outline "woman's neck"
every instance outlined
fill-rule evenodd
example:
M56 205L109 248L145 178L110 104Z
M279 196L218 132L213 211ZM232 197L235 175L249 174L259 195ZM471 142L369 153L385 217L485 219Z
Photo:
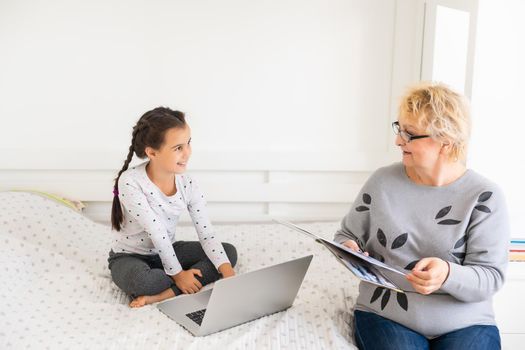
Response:
M406 167L406 173L410 180L418 184L438 187L447 185L452 183L461 177L465 173L466 169L465 165L461 162L450 162L439 164L431 168L413 167Z

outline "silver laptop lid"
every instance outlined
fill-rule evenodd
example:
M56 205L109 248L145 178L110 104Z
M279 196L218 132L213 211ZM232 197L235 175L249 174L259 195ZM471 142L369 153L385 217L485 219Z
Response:
M214 286L203 321L196 335L205 335L238 325L272 313L284 310L292 305L304 278L313 256L311 255L296 259L233 277L217 281Z

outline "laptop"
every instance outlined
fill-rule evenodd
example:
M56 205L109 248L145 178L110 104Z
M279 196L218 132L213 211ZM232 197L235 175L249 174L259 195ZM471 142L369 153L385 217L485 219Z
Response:
M185 328L195 336L203 336L233 327L258 318L287 309L292 305L304 278L313 256L307 256L228 278L216 281L212 289L202 290L194 294L184 294L159 303L157 307L170 318Z

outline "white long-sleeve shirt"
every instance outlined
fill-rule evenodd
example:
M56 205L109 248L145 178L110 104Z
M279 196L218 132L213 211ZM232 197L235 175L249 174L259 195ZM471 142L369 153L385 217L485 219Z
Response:
M229 263L229 260L218 237L214 232L207 214L205 198L192 178L186 175L176 175L175 179L177 191L173 196L166 196L149 178L146 172L147 162L128 169L122 173L118 183L119 196L124 218L121 231L115 231L115 240L112 248L115 253L135 253L145 255L159 255L166 274L173 275L183 271L172 245L176 240L176 227L181 213L187 209L193 222L203 249L216 268L225 263Z

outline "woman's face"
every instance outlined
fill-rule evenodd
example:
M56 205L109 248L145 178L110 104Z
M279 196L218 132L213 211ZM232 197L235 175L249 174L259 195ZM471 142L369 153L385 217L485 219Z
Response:
M188 162L192 152L191 147L191 128L187 125L183 128L172 128L167 130L164 136L164 142L158 151L150 149L147 152L151 162L155 162L155 166L167 172L179 174L186 172L187 162Z
M443 157L442 150L443 146L442 142L437 141L430 137L423 138L406 141L398 134L395 140L396 145L399 146L402 152L402 159L403 163L406 167L410 167L428 169L433 168ZM417 128L414 124L400 118L399 123L401 130L412 136L426 135L426 132Z

